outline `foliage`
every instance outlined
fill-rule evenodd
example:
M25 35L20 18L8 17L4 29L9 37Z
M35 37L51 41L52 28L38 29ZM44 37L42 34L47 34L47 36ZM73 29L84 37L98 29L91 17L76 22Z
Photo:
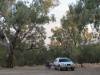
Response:
M6 56L6 49L2 46L0 46L0 66L1 66L5 67L6 65L5 66L6 62L6 58L5 60Z
M48 14L49 10L55 6L56 6L56 2L58 2L58 0L33 0L32 2L28 7L27 4L24 2L20 1L16 3L14 2L17 0L0 0L0 46L3 45L5 46L1 47L0 48L0 65L6 66L13 69L14 65L27 65L40 64L44 64L46 61L55 59L57 57L69 57L75 61L75 62L84 63L90 62L92 63L96 62L100 62L100 53L99 48L100 50L100 44L90 45L81 45L81 43L83 40L82 36L81 38L82 31L86 32L85 30L85 26L88 24L93 23L98 32L99 28L100 22L100 1L98 0L80 0L74 5L69 5L69 11L67 11L67 14L61 20L62 27L60 28L52 29L53 35L51 38L52 42L48 50L47 51L44 45L45 43L44 41L46 37L45 29L44 29L43 25L47 23L49 23L49 21L55 21L54 15L50 16L52 17L48 16ZM88 36L83 35L85 36L87 42ZM89 38L89 39L90 40L92 38Z
M80 54L78 58L78 62L87 63L99 63L100 61L100 57L99 59L100 55L100 44L95 44L97 45L90 45L86 46L88 45L84 46L83 47L80 51Z
M15 57L16 55L16 59L15 62L16 60L16 65L22 66L25 65L30 65L28 66L34 65L45 64L47 59L48 59L47 56L47 52L46 48L42 48L40 49L32 49L23 51L17 50L19 51L16 51Z
M27 4L25 2L19 1L17 3L13 2L13 0L6 1L6 0L1 0L1 2L0 2L0 11L1 13L0 16L1 18L4 18L3 21L0 21L0 30L1 32L0 32L0 44L4 45L7 48L7 58L6 59L7 59L7 67L9 67L9 68L13 68L16 62L15 61L16 60L16 56L15 57L17 50L22 50L22 51L25 51L25 54L26 56L25 57L27 57L27 55L32 55L33 56L30 51L29 52L26 51L34 49L33 50L37 48L38 50L40 50L39 52L41 52L42 48L44 47L44 41L46 37L45 35L45 30L42 25L44 25L45 23L48 23L49 21L51 21L51 18L48 16L49 8L51 8L52 6L54 6L54 1L53 0L33 0L32 3L28 7ZM28 61L28 59L30 60L33 58L29 57L26 59ZM31 61L26 64L32 64L33 62L32 62ZM21 54L21 57L23 55L23 57L24 57L23 53ZM24 62L24 58L23 58L23 62ZM4 7L5 9L2 8ZM3 12L5 12L4 14ZM21 52L21 51L18 51ZM39 59L40 62L40 59ZM27 53L26 53L27 52ZM20 53L19 53L20 54ZM43 54L42 54L43 55ZM42 58L41 58L42 59Z
M99 47L100 45L96 44L97 45L89 45L91 44L86 45L86 44L87 43L83 44L82 45L83 39L81 35L85 36L85 40L86 42L90 40L91 39L93 34L88 34L87 36L87 30L85 29L86 25L91 24L91 23L95 25L94 26L97 30L98 31L100 24L100 1L98 0L80 0L74 5L69 5L69 10L68 10L66 15L61 19L62 26L63 27L58 29L52 30L53 32L53 36L51 37L52 41L55 41L59 43L60 41L60 45L58 45L58 48L57 46L53 45L53 46L57 47L56 49L58 49L60 47L62 47L61 52L65 51L67 55L68 56L76 61L80 63L87 62L99 62L100 60L98 57L99 53L100 53L99 51ZM84 29L85 35L83 32ZM50 49L52 49L52 46L51 47ZM50 44L52 45L52 43ZM59 53L59 50L58 51Z

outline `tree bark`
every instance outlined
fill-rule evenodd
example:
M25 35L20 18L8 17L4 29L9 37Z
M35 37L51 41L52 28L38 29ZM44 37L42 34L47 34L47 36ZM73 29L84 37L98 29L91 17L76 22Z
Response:
M15 58L14 53L14 51L16 47L16 44L19 32L20 32L19 28L16 32L15 36L11 38L13 39L10 39L10 42L8 48L9 53L8 51L7 64L8 69L9 68L13 68L15 65L15 61L14 63L15 59L14 56Z
M8 47L8 52L9 50L7 57L7 68L13 68L15 64L14 61L14 50L12 45L10 44Z

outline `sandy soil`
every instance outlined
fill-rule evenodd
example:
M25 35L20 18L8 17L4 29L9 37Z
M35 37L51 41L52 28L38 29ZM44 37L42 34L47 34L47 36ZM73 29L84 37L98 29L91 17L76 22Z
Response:
M0 68L0 75L100 75L100 65L98 64L99 65L95 64L86 64L85 63L84 68L80 68L78 65L75 70L76 71L59 71L55 70L52 68L53 69L48 69L44 66L40 66L26 67L28 66L22 67L16 67L13 69L8 69Z

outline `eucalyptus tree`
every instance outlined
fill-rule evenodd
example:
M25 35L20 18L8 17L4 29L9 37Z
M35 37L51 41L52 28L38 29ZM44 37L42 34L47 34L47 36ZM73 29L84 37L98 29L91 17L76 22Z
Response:
M55 6L55 4L54 0L33 0L31 4L28 7L27 4L24 2L20 1L16 2L18 3L12 2L14 0L10 0L7 2L4 2L7 0L0 0L0 15L1 19L0 24L0 44L4 45L7 49L7 67L12 68L14 67L15 52L16 50L22 48L20 47L24 46L23 49L28 49L26 50L39 47L44 45L44 40L46 36L45 37L45 33L44 29L45 30L42 25L46 23L50 23L48 22L51 21L50 15L49 17L48 15L49 9L54 6ZM10 3L9 7L8 8L8 3L9 1Z
M63 28L71 32L70 35L71 33L71 35L74 40L75 42L75 38L76 36L76 41L78 41L78 38L79 40L79 42L79 44L82 39L81 36L82 32L86 26L87 25L93 23L95 28L98 30L100 25L100 1L98 0L80 0L74 5L70 5L69 7L69 11L68 11L66 16L63 17L61 21L62 23ZM74 36L72 36L73 35L74 33ZM76 35L75 33L76 31ZM79 39L79 37L81 38Z
M98 30L98 29L100 25L100 1L98 0L80 0L74 5L69 5L69 10L67 11L67 15L63 17L61 21L62 23L62 28L66 30L64 31L67 31L66 35L70 35L70 39L73 40L74 44L75 45L73 46L80 47L81 47L82 38L81 36L82 32L84 29L86 25L93 23L95 28ZM69 44L71 45L69 47L73 45L73 44ZM69 39L64 39L67 40Z

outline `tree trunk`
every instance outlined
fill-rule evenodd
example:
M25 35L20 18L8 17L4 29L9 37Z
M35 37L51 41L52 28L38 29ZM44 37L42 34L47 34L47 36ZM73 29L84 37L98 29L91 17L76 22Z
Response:
M10 44L8 47L8 52L9 50L8 54L7 59L6 63L7 61L7 68L13 68L15 64L14 61L14 50L12 45Z

